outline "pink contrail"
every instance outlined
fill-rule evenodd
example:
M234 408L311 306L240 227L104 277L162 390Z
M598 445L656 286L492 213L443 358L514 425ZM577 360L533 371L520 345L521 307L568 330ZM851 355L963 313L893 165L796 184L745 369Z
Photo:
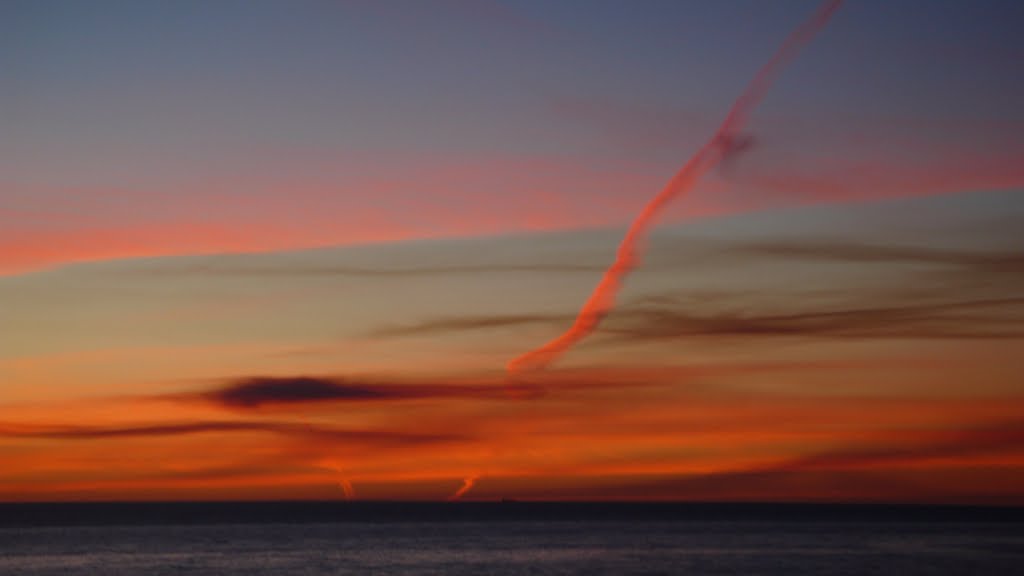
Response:
M465 478L462 485L449 499L449 501L455 501L461 499L475 484L479 477L478 475L472 475Z
M342 490L346 500L354 500L356 496L355 490L353 485L349 479L345 477L343 469L335 460L325 459L316 463L316 465L324 469L334 472L338 475L338 485Z
M346 500L354 500L356 496L355 495L354 485L347 479L342 476L339 480L339 484L343 491L345 496Z
M828 0L819 7L815 14L790 34L775 54L758 72L752 81L732 106L724 121L713 136L645 207L631 225L621 243L615 259L580 310L574 323L562 334L538 348L529 351L511 360L506 367L511 374L531 369L543 369L558 358L570 347L594 331L608 312L613 308L617 294L625 277L640 264L648 231L654 220L671 200L689 191L700 177L743 146L739 132L745 123L747 115L761 100L780 71L797 53L828 21L832 14L842 5L842 0Z

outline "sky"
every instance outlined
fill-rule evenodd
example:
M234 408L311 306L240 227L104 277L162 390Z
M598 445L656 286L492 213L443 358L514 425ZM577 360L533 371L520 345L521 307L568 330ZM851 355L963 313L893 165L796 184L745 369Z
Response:
M451 499L858 501L1024 504L1024 142L1023 5L1015 1L849 0L780 74L741 130L747 146L710 170L658 217L645 257L596 331L546 368L509 374L506 364L564 332L611 262L629 222L715 132L736 99L789 33L817 9L817 1L571 1L565 0L46 2L6 0L0 11L0 501L74 500Z

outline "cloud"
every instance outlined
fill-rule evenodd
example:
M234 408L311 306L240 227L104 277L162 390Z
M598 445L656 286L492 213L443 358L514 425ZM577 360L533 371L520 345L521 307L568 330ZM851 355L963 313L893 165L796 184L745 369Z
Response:
M841 262L923 264L953 267L972 270L984 273L1024 275L1024 254L1019 252L947 250L917 246L889 246L853 243L845 243L820 239L807 239L800 241L767 241L743 244L723 248L719 252L745 257L766 257Z
M901 431L881 435L869 442L841 446L763 466L747 469L660 480L647 487L652 490L669 488L677 494L710 493L722 496L773 494L777 498L787 494L804 499L810 494L831 499L847 497L876 499L880 497L906 501L949 501L958 497L973 501L993 501L1005 504L1008 496L1019 502L1024 495L1019 489L1001 495L995 486L987 486L983 470L990 465L985 459L1009 457L1018 460L1024 453L1024 420L1000 423L991 423L953 430ZM936 470L944 467L979 469L973 482L951 477L949 483L935 477ZM922 478L915 475L915 469L932 478Z
M676 305L632 305L621 308L610 315L602 329L603 335L616 341L706 337L785 337L964 339L1007 339L1024 338L1024 296L911 304L889 304L840 307L793 313L722 312L702 313L685 310ZM376 331L373 335L394 337L492 329L501 327L565 323L565 315L528 315L445 318ZM734 294L732 301L741 303L749 300L748 295Z
M222 380L205 390L168 394L156 398L165 401L192 403L197 401L235 410L254 410L306 405L386 403L419 400L475 399L499 402L529 400L556 393L590 392L596 389L629 388L675 384L698 375L718 371L788 369L791 364L672 366L628 366L564 369L512 380L502 373L491 373L475 376L454 376L431 379L400 379L389 376L372 377L312 376L249 376Z
M667 339L685 337L744 336L748 337L793 336L841 338L989 339L1024 338L1024 297L1016 298L986 299L931 303L846 307L836 307L815 311L773 314L736 312L701 314L675 309L649 307L624 310L614 315L604 331L614 339Z
M269 174L193 184L171 192L140 194L127 189L111 195L95 189L57 189L15 184L13 193L20 202L10 210L42 212L49 220L53 203L80 208L54 222L33 220L0 230L0 243L6 247L0 258L0 275L22 274L68 264L126 258L233 253L259 253L436 238L440 229L447 238L479 237L514 232L578 229L615 224L632 199L620 191L654 188L658 178L621 163L587 163L559 157L528 155L485 155L475 157L419 154L403 158L348 155L348 161L339 166L336 151L332 151L328 162L307 167L316 176ZM359 201L368 195L379 196L404 207L401 211L387 210ZM608 202L580 204L578 190L604 194ZM240 209L238 190L264 191ZM338 196L338 189L349 189L354 193ZM207 216L197 221L197 212Z
M901 432L887 435L878 442L864 446L848 446L795 459L779 465L774 468L790 470L864 468L882 467L892 465L906 465L924 461L955 459L1004 454L1024 455L1024 421L1012 421L1001 423L988 423L975 427L952 430Z
M277 265L250 265L232 262L231 258L239 259L238 255L228 256L216 256L208 262L176 266L145 267L132 270L136 272L172 274L216 274L234 276L343 276L385 278L399 278L460 275L533 273L553 274L562 273L593 273L602 271L602 266L569 263L561 264L476 264L405 267L379 267L316 265L304 263L284 263Z
M791 336L839 338L1008 339L1024 337L1024 298L1017 295L1024 282L1024 256L1017 252L994 250L954 250L916 246L889 246L821 239L761 241L734 244L700 241L704 257L679 260L676 245L684 241L677 239L660 249L669 259L659 259L667 271L684 263L690 268L701 263L732 268L777 259L780 263L810 261L840 264L889 266L884 277L858 269L858 274L884 283L867 291L838 287L813 293L787 292L776 294L786 298L784 307L767 308L765 302L770 293L727 290L704 292L688 299L686 294L651 295L624 305L610 314L601 330L607 341L733 336L754 337ZM564 326L574 319L568 312L563 314L531 314L441 317L379 329L368 334L374 337L401 337L533 326ZM700 307L691 305L699 295Z
M485 398L500 399L532 397L543 393L539 387L522 384L513 385L497 380L464 383L408 382L330 377L295 376L291 377L246 377L230 381L212 390L183 396L188 399L196 398L230 408L245 409L313 403L341 403L395 401L418 399L457 398Z
M644 267L650 269L670 269L698 264L721 264L724 258L742 260L771 258L798 261L869 264L920 265L973 270L984 273L1024 276L1024 256L1018 251L1002 250L954 250L914 245L889 245L858 243L832 238L805 237L788 239L738 242L700 237L656 238L653 254ZM181 261L143 263L122 272L146 274L190 274L240 276L263 276L364 277L377 279L494 274L596 274L605 271L605 256L594 253L592 263L568 262L472 262L406 266L367 266L332 264L319 252L302 251L289 254L287 259L258 255L236 254L193 257Z
M88 440L128 438L176 436L207 433L258 432L288 436L315 437L325 439L347 440L378 444L441 443L461 440L461 436L411 433L387 430L369 429L348 429L293 422L237 421L190 421L182 422L124 425L101 425L93 426L0 424L0 437L73 440Z
M256 377L239 380L207 395L222 405L236 407L257 407L264 404L273 403L287 404L314 401L353 401L408 397L411 391L401 391L390 388L373 387L341 381L301 376L280 378Z
M555 315L533 314L531 315L513 315L441 318L399 326L386 327L372 332L368 335L375 337L386 337L409 336L447 332L468 331L545 324L564 324L573 320L571 315Z
M687 473L610 475L603 485L573 490L572 498L620 498L633 499L795 501L799 500L993 503L1024 502L1024 493L1013 479L1024 475L1020 460L1024 453L1024 420L967 424L955 429L910 430L906 429L884 431L864 438L800 456L784 458L778 461L703 473ZM530 494L535 497L567 497L557 490ZM950 470L963 470L968 474L958 474Z

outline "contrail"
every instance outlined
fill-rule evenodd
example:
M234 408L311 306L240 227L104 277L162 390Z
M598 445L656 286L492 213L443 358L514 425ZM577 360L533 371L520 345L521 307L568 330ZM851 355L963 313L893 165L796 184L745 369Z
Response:
M452 501L457 501L471 489L479 478L479 475L472 475L465 478L462 486L447 500Z
M354 487L348 479L344 477L340 477L339 484L343 491L345 496L346 500L355 500L355 492Z
M666 205L673 199L688 192L700 177L728 157L745 148L749 142L740 133L749 113L761 100L780 71L797 53L828 21L832 15L842 5L842 0L830 0L823 3L814 14L789 35L775 54L758 72L752 81L732 106L724 121L712 137L644 208L631 225L621 243L615 259L580 310L574 322L564 333L538 348L529 351L508 362L507 370L513 374L528 370L543 369L558 358L570 347L594 331L608 312L613 308L616 296L625 277L640 264L650 226Z
M335 461L327 458L316 463L319 467L333 472L338 475L338 485L342 490L346 500L354 500L356 496L354 487L350 480L345 476L342 466Z

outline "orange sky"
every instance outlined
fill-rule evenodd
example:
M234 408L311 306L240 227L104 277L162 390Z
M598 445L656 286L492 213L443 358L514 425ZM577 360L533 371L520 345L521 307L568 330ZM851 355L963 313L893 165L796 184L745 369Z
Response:
M115 10L83 10L74 3L0 5L0 117L0 501L242 499L480 499L865 501L1024 504L1024 262L1021 257L1024 187L1019 30L1006 3L946 3L930 6L927 19L910 3L848 2L766 91L763 76L715 138L731 102L817 2L600 3L584 11L576 3L503 1L496 11L440 0L434 3L253 3L244 19L226 4L124 5ZM673 203L645 213L653 233L642 261L613 300L601 291L594 333L523 371L505 372L507 363L563 335L615 256L626 227L660 189ZM704 145L716 161L698 164L692 188L665 184Z
M987 247L893 242L866 244L842 234L843 220L858 209L863 214L909 210L923 222L940 223L949 211L948 200L918 199L707 220L656 234L648 265L630 280L620 306L597 333L548 371L504 375L502 361L565 326L617 237L616 231L385 245L311 252L176 258L98 263L0 279L10 326L0 364L6 400L0 407L0 452L7 471L0 481L1 500L325 498L446 499L475 479L462 498L741 500L859 500L1023 503L1024 426L1019 375L1023 371L1018 264L996 227L987 231ZM753 237L720 232L737 226L762 229ZM877 238L907 232L877 228ZM833 231L825 242L818 225ZM783 226L787 236L765 233Z

